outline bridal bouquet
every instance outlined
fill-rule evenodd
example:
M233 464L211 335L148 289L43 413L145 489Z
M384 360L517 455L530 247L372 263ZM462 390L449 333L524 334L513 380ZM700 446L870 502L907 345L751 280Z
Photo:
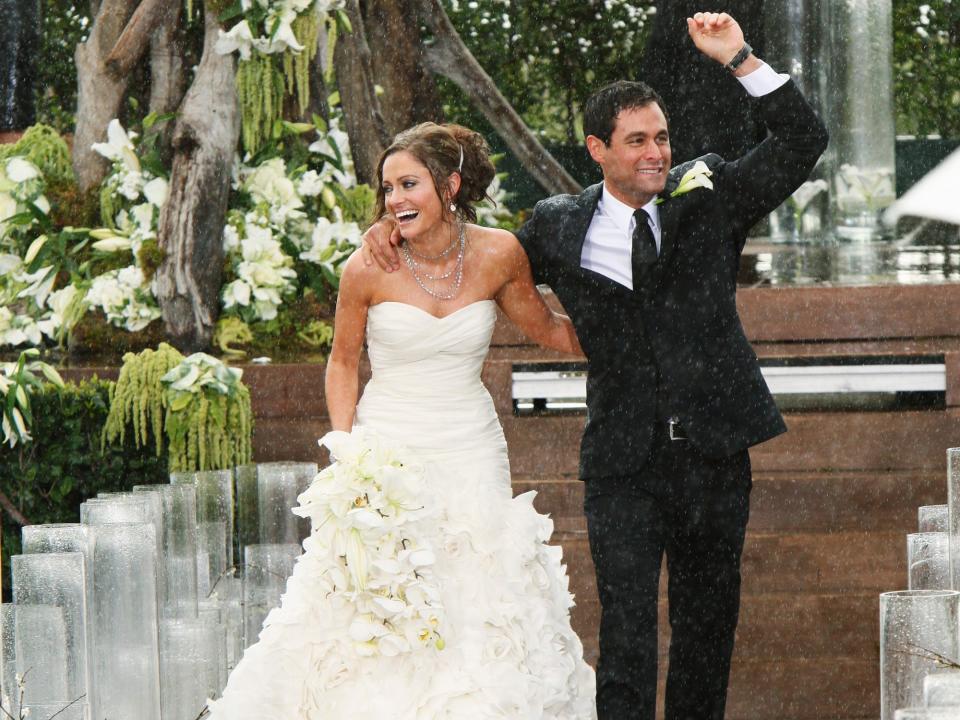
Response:
M333 593L355 609L349 632L355 648L361 656L377 655L392 656L422 648L444 649L443 610L433 572L436 557L421 529L421 522L430 512L423 504L424 484L422 469L403 449L387 444L361 427L350 433L331 431L319 442L329 449L336 461L319 473L310 488L298 497L300 505L292 511L302 517L309 517L312 523L311 550L326 550L326 577L334 589Z

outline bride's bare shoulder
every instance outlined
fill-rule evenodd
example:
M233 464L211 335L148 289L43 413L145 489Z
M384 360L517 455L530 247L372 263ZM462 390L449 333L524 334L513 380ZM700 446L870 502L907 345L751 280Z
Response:
M376 262L366 263L362 250L358 248L347 260L342 267L339 288L341 294L345 292L354 297L368 298L372 297L374 290L383 283L388 275Z
M478 226L471 226L472 235L477 247L482 250L483 254L499 261L515 258L517 254L523 252L521 245L515 235L507 230Z

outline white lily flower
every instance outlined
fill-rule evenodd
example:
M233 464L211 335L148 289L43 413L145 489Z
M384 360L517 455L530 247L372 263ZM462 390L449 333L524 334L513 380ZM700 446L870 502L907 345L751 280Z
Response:
M118 235L114 235L93 243L90 247L105 252L115 252L123 250L130 250L132 246L130 238Z
M249 26L246 20L242 20L228 32L220 31L218 38L215 44L215 50L218 54L225 55L238 51L242 60L249 60L253 46L253 36Z
M136 134L126 132L118 120L113 118L107 126L107 143L94 143L91 147L94 151L113 161L121 161L129 171L140 173L140 165L132 141Z
M709 189L713 189L713 183L709 178L713 174L704 161L697 161L694 166L684 173L676 189L669 194L672 198L686 193L701 187Z
M297 186L297 190L301 196L308 197L314 197L320 194L324 186L319 174L313 170L309 170L302 175Z
M39 252L49 239L46 235L41 235L34 240L30 245L24 257L23 262L28 265L34 260Z
M39 169L31 162L25 158L17 156L9 159L6 165L6 175L13 183L24 183L39 177L40 173Z
M146 183L143 187L143 194L147 201L158 208L163 206L168 196L168 184L167 180L161 177L157 177Z
M225 309L229 309L237 305L245 307L250 304L251 296L251 286L242 280L235 280L224 287L222 295L222 301Z

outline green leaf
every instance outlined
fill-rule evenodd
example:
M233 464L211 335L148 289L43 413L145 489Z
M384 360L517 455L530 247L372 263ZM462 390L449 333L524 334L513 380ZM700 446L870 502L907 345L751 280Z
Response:
M335 16L338 27L339 26L345 31L349 33L353 33L352 23L346 12L342 10L337 10Z
M178 393L177 396L172 399L170 405L170 409L175 413L180 412L188 407L191 403L193 399L193 395L190 393Z
M233 4L228 7L218 16L218 20L223 24L242 15L244 11L242 5L241 0L236 0Z

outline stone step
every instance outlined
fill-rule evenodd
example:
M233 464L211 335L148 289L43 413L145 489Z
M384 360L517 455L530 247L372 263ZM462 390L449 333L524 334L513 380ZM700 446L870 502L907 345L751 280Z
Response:
M907 588L905 537L899 533L855 533L783 535L752 533L746 539L742 562L742 595L767 595L772 593L822 595L867 594ZM595 576L587 539L569 539L562 542L565 563L570 577L570 588L579 602L595 602L597 597ZM661 594L665 593L665 583L661 581Z
M960 409L940 411L796 413L785 416L790 431L751 450L754 472L796 471L920 471L946 474L945 449L956 445L960 433ZM510 451L511 465L515 474L543 477L576 476L579 444L584 420L582 415L527 417L501 416Z
M945 503L947 492L945 475L930 472L764 473L754 474L749 530L771 532L846 532L890 531L915 532L918 506ZM515 494L532 490L537 492L535 505L539 511L553 517L557 534L581 535L586 532L583 505L584 483L570 476L546 478L525 475L513 477L513 485Z

